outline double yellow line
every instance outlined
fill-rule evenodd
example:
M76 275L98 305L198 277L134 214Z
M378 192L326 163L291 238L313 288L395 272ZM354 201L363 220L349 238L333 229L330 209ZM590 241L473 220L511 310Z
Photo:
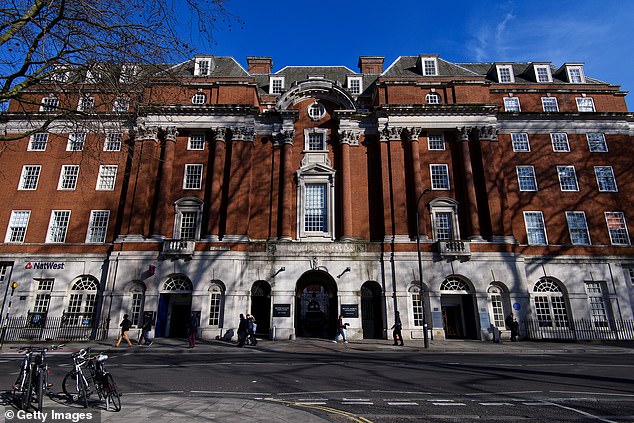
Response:
M267 401L275 402L284 404L290 406L316 410L322 411L327 413L334 414L345 417L351 421L357 423L372 423L372 421L360 416L357 416L351 413L333 408L329 407L305 403L300 402L288 401L281 400L270 398L266 398Z

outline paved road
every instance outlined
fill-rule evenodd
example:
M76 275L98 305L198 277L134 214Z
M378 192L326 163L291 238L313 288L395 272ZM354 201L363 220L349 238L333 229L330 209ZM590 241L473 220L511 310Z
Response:
M228 344L209 344L190 351L176 344L153 347L111 350L108 365L123 392L124 408L121 413L101 412L102 421L184 421L204 421L321 422L325 421L348 422L468 421L579 421L634 422L634 366L631 346L609 347L594 344L522 345L505 345L498 349L479 343L433 345L429 352L416 345L400 348L378 342L336 345L316 340L301 340L294 343L261 343L255 348L238 349ZM17 370L16 357L5 351L0 357L0 389L8 391ZM60 381L71 364L66 353L51 355L52 380ZM84 411L75 408L62 397L54 396L47 403L48 407ZM96 402L90 410L99 410Z

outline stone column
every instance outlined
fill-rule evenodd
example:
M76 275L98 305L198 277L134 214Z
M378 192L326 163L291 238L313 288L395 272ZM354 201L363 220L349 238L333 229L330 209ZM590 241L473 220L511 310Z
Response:
M282 190L280 200L282 209L280 215L280 233L278 239L282 241L288 241L292 240L291 223L291 211L292 197L294 192L293 187L293 180L291 168L292 150L293 141L295 130L285 130L276 135L280 140L282 146L281 175L280 174Z
M175 150L176 138L178 134L176 127L167 127L164 131L165 150L161 167L162 173L158 191L157 216L154 226L154 235L157 237L164 237L171 238L173 235L173 229L170 233L169 228L173 226L173 216L174 208L171 188L173 181L173 173Z
M339 139L341 147L341 173L340 178L342 186L341 188L342 198L342 230L341 241L349 241L353 239L353 224L352 201L352 181L350 154L350 145L358 145L360 134L350 130L344 130L339 132Z
M458 141L460 145L460 149L462 160L465 187L467 195L467 203L471 232L469 239L476 240L481 240L480 227L477 201L469 144L469 134L472 128L468 127L459 128L459 134Z
M222 194L224 183L224 173L226 154L226 142L227 128L219 127L213 130L214 151L211 188L211 204L208 221L206 223L207 238L212 241L218 241L220 233L220 221L222 202Z

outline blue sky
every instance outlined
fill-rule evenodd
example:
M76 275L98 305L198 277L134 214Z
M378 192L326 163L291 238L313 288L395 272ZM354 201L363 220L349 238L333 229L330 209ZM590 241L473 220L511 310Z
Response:
M455 1L400 0L384 1L341 1L323 0L316 2L277 0L264 1L242 0L228 0L226 8L242 22L232 24L230 29L216 30L213 44L198 42L199 52L233 56L246 68L246 55L272 56L275 71L287 65L344 65L358 72L357 62L360 55L385 56L385 68L400 55L438 54L444 59L457 62L492 61L549 61L558 66L565 62L583 62L586 75L618 85L624 90L633 92L627 97L629 109L634 110L634 2L627 0L579 0L487 1L483 0Z

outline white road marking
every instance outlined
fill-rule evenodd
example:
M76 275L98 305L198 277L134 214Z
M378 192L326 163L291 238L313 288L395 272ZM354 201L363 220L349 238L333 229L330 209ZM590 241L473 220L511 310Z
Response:
M342 401L342 405L373 405L373 402L353 401L345 402L347 401Z
M419 404L415 402L387 402L388 405L393 406L416 406Z
M547 402L545 402L545 404L553 406L578 413L584 416L599 420L600 421L607 423L616 423L615 421L600 417L572 407L566 406L559 404Z
M482 402L478 404L484 406L513 406L513 404L505 402Z
M450 402L432 402L433 405L440 406L464 406L467 404L462 403Z

